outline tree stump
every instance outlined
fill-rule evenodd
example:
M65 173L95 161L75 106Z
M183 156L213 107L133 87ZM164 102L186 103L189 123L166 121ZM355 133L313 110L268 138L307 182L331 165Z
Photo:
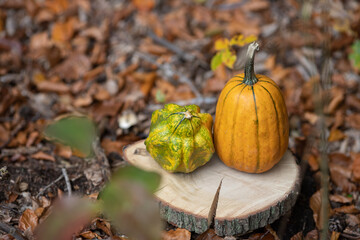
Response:
M139 141L125 148L124 157L126 161L142 169L159 173L162 178L160 186L155 195L159 202L161 216L167 221L175 226L199 233L206 231L208 227L207 219L212 202L220 182L223 178L214 223L215 232L220 236L228 236L246 233L271 223L290 210L295 203L298 194L300 182L300 170L292 153L288 150L278 164L269 171L259 174L249 174L232 169L223 164L215 153L208 163L191 173L170 173L160 167L147 151L143 141Z

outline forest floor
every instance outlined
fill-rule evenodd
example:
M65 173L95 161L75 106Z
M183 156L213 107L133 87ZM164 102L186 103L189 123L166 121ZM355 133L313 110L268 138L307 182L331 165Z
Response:
M360 239L360 41L360 4L355 0L334 1L218 0L107 0L2 0L0 4L0 239L34 239L35 231L49 215L55 201L68 193L69 184L73 194L95 199L113 171L125 165L121 155L123 147L148 136L152 111L162 107L164 103L197 104L205 112L215 115L217 97L229 78L243 69L246 46L233 48L238 57L233 69L220 65L215 71L210 68L211 58L216 54L215 41L220 38L231 38L237 35L256 36L260 45L255 61L255 73L267 75L277 83L284 95L290 122L289 148L297 156L303 172L301 192L292 211L269 226L235 238L243 239L317 239L323 222L320 216L321 204L321 179L328 173L318 170L324 161L328 164L329 216L329 236L333 239ZM90 159L68 147L50 142L43 134L44 128L53 121L68 114L87 115L95 121L99 137L96 156ZM111 223L102 217L96 217L75 232L72 239L121 239L126 238L115 232ZM163 239L221 239L213 234L202 236L168 225L162 232Z

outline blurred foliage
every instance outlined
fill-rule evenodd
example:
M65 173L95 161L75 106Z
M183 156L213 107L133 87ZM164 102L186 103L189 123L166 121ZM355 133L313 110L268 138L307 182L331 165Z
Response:
M85 116L66 116L59 119L48 125L44 131L44 134L48 139L71 147L73 151L82 157L86 157L93 154L92 145L97 136L97 131L94 122L89 118Z
M211 60L211 68L214 72L216 68L222 64L226 64L224 65L231 69L232 69L237 58L236 53L234 47L241 47L252 42L257 40L257 37L253 35L245 37L242 35L236 35L230 39L224 38L217 39L215 42L214 47L217 52L213 57Z
M147 239L152 240L159 239L162 228L157 201L150 195L157 189L160 183L160 175L152 172L148 172L132 166L129 166L122 169L119 169L113 176L112 180L105 188L101 194L102 206L103 213L112 221L114 226L122 233L123 233L132 239Z
M145 171L133 166L127 166L118 170L113 174L111 179L100 195L100 200L95 202L88 199L69 198L59 202L50 216L40 228L39 235L41 239L51 239L60 240L71 239L72 235L83 228L85 224L89 222L94 215L99 213L103 214L111 220L113 225L121 232L133 239L142 239L151 240L160 239L162 226L159 213L158 205L152 195L158 187L160 183L160 174ZM71 116L66 116L48 125L44 132L45 136L49 139L71 147L87 156L92 155L92 144L97 136L96 127L92 120L87 117Z
M38 229L38 235L40 240L50 239L57 240L65 240L72 239L73 234L77 233L97 215L103 214L110 219L118 231L132 239L138 239L151 240L160 239L162 227L159 212L158 205L152 194L158 187L160 183L160 174L145 171L133 166L128 166L118 170L114 175L101 194L100 199L96 201L85 198L64 198L55 205L50 215Z
M350 59L353 63L354 67L358 70L360 70L360 40L358 39L352 44L351 49L352 47L352 52L349 56Z

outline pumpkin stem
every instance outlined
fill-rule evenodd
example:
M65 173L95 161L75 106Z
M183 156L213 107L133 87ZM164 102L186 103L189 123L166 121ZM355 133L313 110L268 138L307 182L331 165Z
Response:
M258 82L258 80L255 74L254 69L254 63L255 51L258 51L259 49L259 44L255 42L254 42L250 44L247 51L246 58L244 78L244 83L248 85L253 85Z

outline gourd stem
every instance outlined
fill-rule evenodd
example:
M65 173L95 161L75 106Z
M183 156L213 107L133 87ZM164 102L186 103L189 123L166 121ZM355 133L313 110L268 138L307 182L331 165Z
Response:
M254 42L249 45L246 56L245 70L244 77L244 83L248 85L254 85L258 80L255 74L254 69L254 63L255 51L259 50L259 44L255 42Z

